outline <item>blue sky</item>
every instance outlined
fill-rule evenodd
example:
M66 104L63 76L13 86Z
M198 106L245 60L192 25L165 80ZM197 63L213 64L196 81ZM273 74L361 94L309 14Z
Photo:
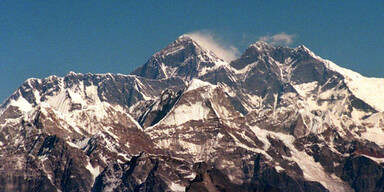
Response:
M241 52L251 43L261 38L271 41L278 34L286 35L291 41L282 41L292 47L303 44L320 56L331 60L339 65L356 71L367 76L384 77L384 63L382 59L384 52L384 0L362 1L285 1L224 1L199 0L191 1L132 1L128 0L118 1L34 1L0 0L0 100L4 100L26 79L30 77L44 78L50 75L62 76L71 71L86 73L103 73L107 72L128 74L136 67L145 63L149 57L182 34L194 32L206 33L227 47L234 47Z

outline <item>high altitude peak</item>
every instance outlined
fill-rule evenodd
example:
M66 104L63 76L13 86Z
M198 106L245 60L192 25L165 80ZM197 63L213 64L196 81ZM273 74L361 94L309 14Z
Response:
M270 44L265 41L259 40L261 41L256 41L256 42L250 45L250 47L264 48L267 47L272 47L274 46Z
M242 57L248 57L257 55L268 52L274 49L274 46L264 41L258 41L249 45L245 52L244 52Z
M177 39L178 40L192 40L192 37L188 34L184 34L180 35Z
M179 46L190 47L194 48L197 54L204 54L204 51L207 55L209 53L214 55L213 51L211 49L207 44L210 44L206 42L205 43L206 39L196 36L192 34L184 34L180 36L175 40L175 41L168 46L169 47Z
M28 79L0 107L0 157L1 171L7 174L0 174L0 191L14 191L18 189L26 191L128 191L132 189L158 191L208 191L242 189L274 189L281 191L316 191L320 192L384 191L384 100L384 79L367 78L319 57L311 57L312 52L304 46L290 48L260 41L251 45L241 57L228 63L217 59L229 52L222 52L212 44L214 39L197 33L192 33L177 38L130 75L68 73L65 77L52 76L42 79ZM359 171L367 166L367 171ZM24 182L25 178L34 182Z
M65 76L73 76L82 75L82 73L77 73L73 71L72 71L68 72L69 73Z
M261 40L259 41L254 42L256 43L251 44L251 46L259 47L260 46L269 46L271 45L266 42Z
M184 34L180 36L166 47L160 51L155 54L154 56L168 56L177 55L180 53L185 56L203 57L207 57L207 56L214 60L216 60L220 59L215 53L207 44L208 44L203 38L197 37L192 34Z
M188 43L196 43L192 38L191 36L187 34L184 34L180 36L172 43L171 42L171 46L173 44Z
M306 52L313 52L308 49L310 48L308 48L304 45L300 45L294 49L298 50L302 50Z
M187 55L192 54L196 55L200 53L202 51L201 47L197 44L197 42L192 39L189 35L184 34L180 36L175 40L169 44L164 48L153 55L153 57L163 57L161 58L167 57L171 57L180 55Z
M211 68L217 64L221 64L225 62L217 56L214 52L209 49L200 41L196 40L189 35L185 34L180 36L166 47L153 55L147 62L147 63L133 71L131 74L140 76L152 79L161 79L179 76L183 79L190 79L197 76L202 73L204 68Z
M304 45L300 45L294 49L296 52L302 52L308 54L314 58L317 58L318 56L308 48Z

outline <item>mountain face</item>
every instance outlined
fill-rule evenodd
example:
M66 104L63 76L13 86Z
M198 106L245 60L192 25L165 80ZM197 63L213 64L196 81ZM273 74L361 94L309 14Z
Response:
M364 77L355 72L340 67L330 61L320 58L304 46L293 48L273 46L263 42L255 42L237 59L228 63L216 56L214 52L200 45L188 35L183 35L162 50L154 54L147 63L133 71L131 75L113 74L83 74L71 72L64 77L51 76L43 79L27 79L0 107L0 171L0 191L206 191L384 191L384 93L384 80Z

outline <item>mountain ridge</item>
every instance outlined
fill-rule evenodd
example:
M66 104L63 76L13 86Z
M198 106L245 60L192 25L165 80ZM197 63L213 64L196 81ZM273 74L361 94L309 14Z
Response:
M0 157L0 162L7 162L15 158L22 165L4 164L0 169L7 172L10 177L6 178L2 190L37 190L126 191L144 190L155 191L210 191L235 188L244 191L267 191L271 190L294 191L379 191L384 190L384 144L381 139L384 134L384 114L381 109L384 99L368 95L358 89L373 80L351 72L317 56L305 46L291 48L268 45L264 42L258 42L250 45L240 58L228 63L187 36L180 36L177 40L152 56L147 63L133 71L131 75L113 74L85 74L70 72L64 77L51 76L43 79L28 79L0 106L0 147L3 151ZM31 183L24 182L19 176L31 178ZM374 81L374 87L381 82ZM83 183L80 178L87 178Z

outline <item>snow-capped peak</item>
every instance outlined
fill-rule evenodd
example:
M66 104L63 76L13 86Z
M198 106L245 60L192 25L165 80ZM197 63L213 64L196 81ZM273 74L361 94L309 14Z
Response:
M182 35L166 47L153 55L147 63L133 71L132 74L152 79L165 79L175 77L179 77L185 80L190 80L205 73L210 70L218 68L220 66L229 64L219 57L218 57L216 53L219 49L215 49L210 42L202 38L188 34Z
M319 57L317 55L304 45L299 45L298 47L294 48L294 51L298 52L299 51L304 52L310 55L311 57L315 58Z
M264 41L258 41L256 42L251 44L248 48L254 47L255 48L259 51L263 50L267 50L272 48L275 47L271 45Z
M180 35L177 39L177 41L188 40L192 40L192 37L190 35L186 34L184 34Z
M78 74L82 75L82 73L77 73L73 71L72 71L68 72L69 73L65 76L76 75L80 75Z

